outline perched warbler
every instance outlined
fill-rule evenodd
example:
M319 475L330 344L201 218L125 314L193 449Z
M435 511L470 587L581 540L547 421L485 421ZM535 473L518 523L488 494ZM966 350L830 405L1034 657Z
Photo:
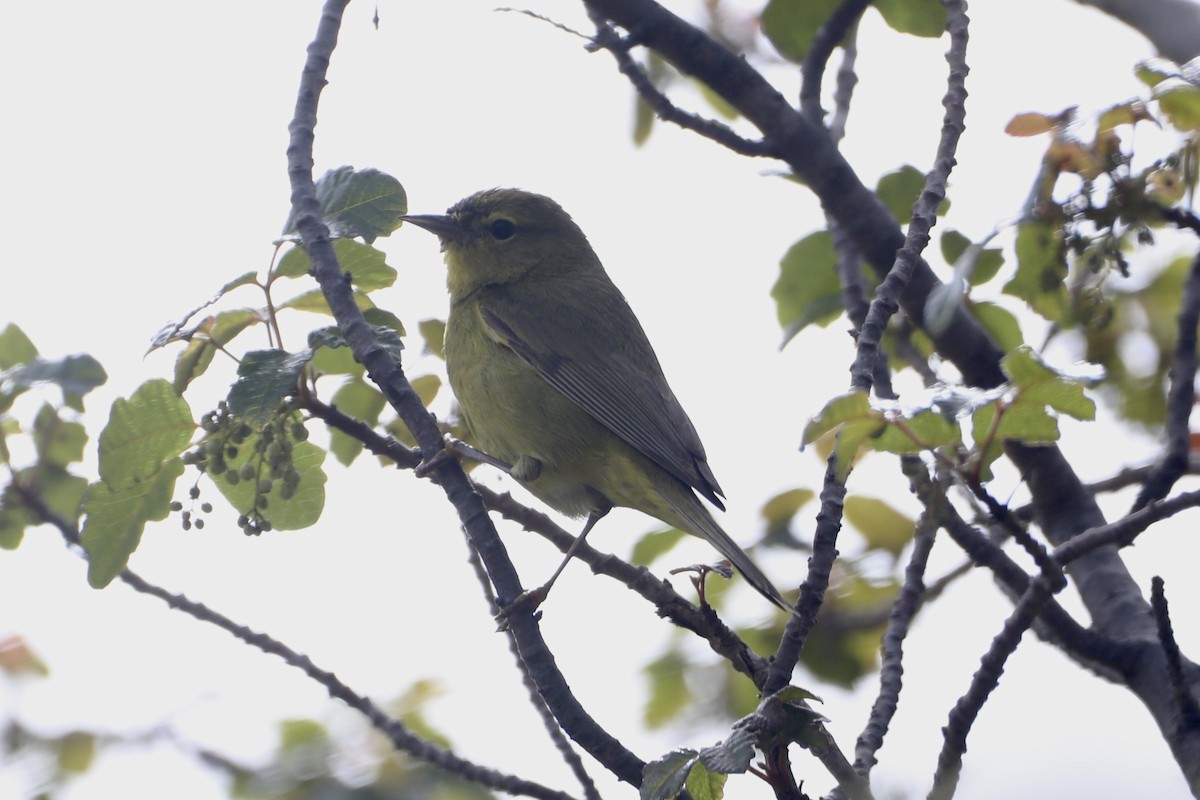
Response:
M610 279L581 229L557 203L547 197L514 189L493 189L477 193L452 206L446 215L409 215L403 219L439 236L445 256L451 302L444 342L449 381L472 432L487 454L509 466L509 473L543 502L571 517L589 516L578 542L614 506L634 508L708 541L767 599L786 610L791 606L750 558L720 527L692 490L722 509L722 492L709 466L697 432L668 385L654 351L624 297ZM563 566L540 590L543 596Z

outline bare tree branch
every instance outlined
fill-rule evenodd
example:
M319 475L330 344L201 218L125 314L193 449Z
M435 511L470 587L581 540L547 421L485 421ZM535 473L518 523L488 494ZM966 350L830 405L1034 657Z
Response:
M319 667L309 658L270 636L240 624L203 604L153 584L131 570L125 569L116 577L135 591L157 598L171 607L199 621L216 626L261 652L276 656L299 670L326 689L330 695L359 712L392 742L393 747L469 781L503 792L548 800L573 800L570 795L515 776L473 763L411 732L401 721L390 716L370 699L355 692L332 673ZM10 485L20 496L23 503L39 520L55 527L66 542L84 555L77 526L51 510L39 496L14 479Z
M445 448L441 432L400 368L356 306L350 285L338 265L326 227L320 217L312 175L312 153L317 106L347 0L327 0L316 37L310 45L300 84L287 154L294 215L304 248L313 262L313 273L352 352L416 438L423 458L429 462ZM507 618L523 658L548 706L569 735L618 778L635 786L640 784L644 763L605 730L582 708L559 669L531 613L517 612ZM456 459L443 457L432 471L465 526L472 546L481 558L500 598L515 598L523 591L518 575L482 503Z
M1076 0L1081 5L1093 7L1110 15L1128 25L1148 38L1160 54L1180 64L1185 63L1200 54L1200 5L1190 0L1156 0L1150 3L1144 0Z

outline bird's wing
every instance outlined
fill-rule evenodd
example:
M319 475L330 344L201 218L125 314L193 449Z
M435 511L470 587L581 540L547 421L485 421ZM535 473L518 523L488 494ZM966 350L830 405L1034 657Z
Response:
M494 291L481 298L481 315L494 337L536 370L547 382L644 455L723 509L721 490L709 466L697 432L668 385L645 334L623 297L614 288L612 300L597 306L594 293L571 292L581 296L573 302L557 294L554 315L536 315L510 291Z

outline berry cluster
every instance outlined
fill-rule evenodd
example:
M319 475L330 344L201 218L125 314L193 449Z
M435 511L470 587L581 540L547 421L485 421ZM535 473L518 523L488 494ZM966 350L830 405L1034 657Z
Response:
M254 486L250 510L238 516L238 525L246 535L256 535L272 530L272 524L265 515L270 503L268 496L278 488L278 498L285 501L294 498L302 477L292 460L295 443L307 440L308 433L292 401L285 400L259 429L231 413L225 401L221 401L216 409L202 417L200 425L206 436L197 446L183 456L184 463L194 466L216 480L223 480L231 487L243 484ZM183 523L186 530L193 522L186 515ZM194 521L197 528L203 527L201 518ZM198 496L198 488L192 487L193 499Z

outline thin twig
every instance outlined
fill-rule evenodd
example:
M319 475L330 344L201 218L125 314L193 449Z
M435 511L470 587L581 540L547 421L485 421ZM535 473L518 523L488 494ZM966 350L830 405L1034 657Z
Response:
M738 154L753 157L775 156L774 150L767 142L746 139L724 124L681 109L659 90L632 57L629 52L633 44L619 35L601 16L590 14L597 27L592 49L608 50L616 60L619 71L626 76L639 94L660 119L696 133L725 147Z
M914 536L914 546L905 574L905 579L890 616L881 646L880 690L871 710L868 721L857 741L855 767L860 774L867 776L876 762L875 754L881 746L897 707L902 684L903 668L903 645L912 620L923 601L924 593L924 574L933 545L938 524L934 516L927 511L919 519Z
M998 684L1008 657L1016 650L1026 629L1031 625L1052 594L1045 577L1040 577L1032 581L982 659L967 691L959 700L950 713L932 787L928 795L929 800L949 800L954 794L961 771L967 736L979 712Z
M320 216L312 174L318 99L327 82L327 71L337 37L346 0L327 0L316 36L310 45L299 88L287 152L294 218L304 247L313 264L313 273L350 349L416 439L424 460L431 461L444 449L442 434L404 374L396 358L382 343L355 303L350 286L338 264L327 229ZM644 762L598 724L579 703L558 666L531 612L512 613L508 618L524 660L537 683L539 692L569 735L619 779L636 786L641 784ZM469 535L471 544L485 565L499 597L510 600L524 591L515 569L479 497L455 458L443 458L432 471Z
M537 686L524 663L512 632L505 629L504 634L508 642L509 649L529 696L530 701L542 722L547 734L583 790L586 800L601 800L594 782L584 766L578 754L572 747L543 699L538 692ZM474 550L470 548L468 539L468 558L493 615L500 610L485 568Z
M1193 729L1200 727L1200 706L1192 692L1183 670L1183 658L1174 634L1165 593L1165 585L1161 576L1154 576L1151 582L1151 606L1153 610L1158 631L1158 636L1165 658L1169 680L1174 691L1179 708L1180 720L1179 724Z
M1161 460L1150 472L1137 497L1132 510L1136 511L1144 507L1150 502L1164 498L1187 469L1191 447L1189 421L1195 401L1195 384L1197 368L1197 328L1200 323L1200 255L1196 255L1181 292L1177 340L1170 370L1170 386L1167 399L1166 450Z
M238 623L201 603L153 584L131 570L125 569L116 577L136 592L157 598L177 610L199 621L214 625L261 652L278 657L322 686L329 694L362 714L391 741L396 750L407 753L462 778L499 791L548 800L573 800L570 795L515 776L473 763L413 733L400 721L390 716L370 699L357 693L330 672L319 667L309 658L270 636ZM77 526L51 510L39 496L14 480L10 485L20 495L22 503L42 521L55 527L66 542L84 555Z

